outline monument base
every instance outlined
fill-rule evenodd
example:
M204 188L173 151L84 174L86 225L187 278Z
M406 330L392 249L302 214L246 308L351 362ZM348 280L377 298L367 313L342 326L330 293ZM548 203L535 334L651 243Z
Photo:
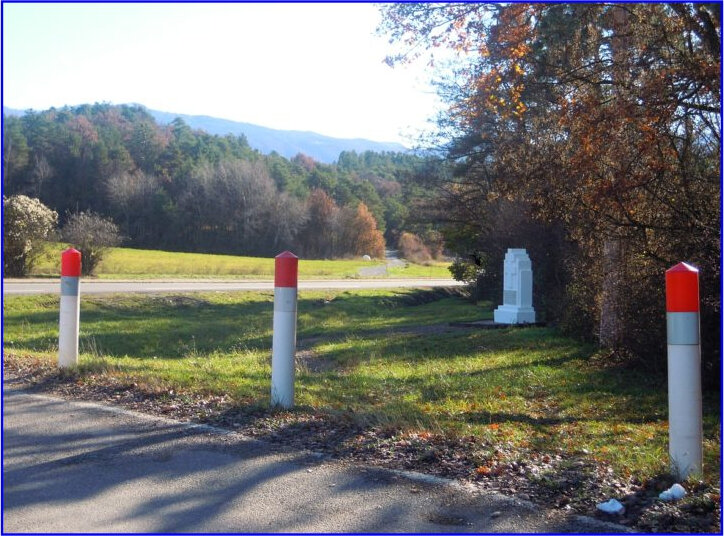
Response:
M533 308L519 307L507 305L502 305L494 310L494 320L496 323L507 324L533 324L536 322L535 317L535 311Z

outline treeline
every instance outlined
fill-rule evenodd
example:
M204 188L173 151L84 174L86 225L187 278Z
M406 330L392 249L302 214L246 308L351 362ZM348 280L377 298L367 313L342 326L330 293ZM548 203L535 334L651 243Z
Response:
M409 207L418 205L427 193L411 179L426 162L415 154L342 152L336 164L322 164L301 153L290 160L275 153L264 155L251 148L244 136L218 136L190 129L180 118L165 126L160 125L140 106L97 104L27 113L19 117L4 117L3 187L5 196L21 194L36 198L59 214L60 226L72 214L90 210L116 222L128 245L142 248L254 255L271 255L288 248L305 257L334 257L366 254L383 257L386 241L394 247L405 230L434 237L423 225L412 220Z

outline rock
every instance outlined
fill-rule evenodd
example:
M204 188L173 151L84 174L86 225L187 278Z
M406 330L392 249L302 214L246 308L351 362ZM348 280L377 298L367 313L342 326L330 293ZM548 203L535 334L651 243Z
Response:
M603 503L597 504L597 509L605 513L615 515L621 515L625 510L624 506L620 502L615 499L611 499Z
M670 488L660 493L659 498L665 501L671 501L678 500L682 498L686 495L686 490L680 484L676 483Z

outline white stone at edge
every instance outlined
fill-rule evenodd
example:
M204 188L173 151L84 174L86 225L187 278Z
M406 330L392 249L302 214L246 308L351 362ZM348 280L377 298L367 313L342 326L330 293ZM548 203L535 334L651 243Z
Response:
M504 324L516 324L535 323L535 311L532 306L532 272L530 259L525 249L509 248L504 258L504 303L494 310L494 322Z

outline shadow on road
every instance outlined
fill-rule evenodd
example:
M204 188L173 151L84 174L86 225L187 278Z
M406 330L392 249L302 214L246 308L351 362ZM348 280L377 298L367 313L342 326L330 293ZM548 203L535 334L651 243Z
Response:
M341 467L309 452L285 448L204 427L140 416L85 403L69 402L5 388L4 434L3 527L6 532L335 532L381 532L385 531L452 532L571 531L569 522L546 520L533 508L502 497L482 498L445 486L414 482L388 471L355 467Z

